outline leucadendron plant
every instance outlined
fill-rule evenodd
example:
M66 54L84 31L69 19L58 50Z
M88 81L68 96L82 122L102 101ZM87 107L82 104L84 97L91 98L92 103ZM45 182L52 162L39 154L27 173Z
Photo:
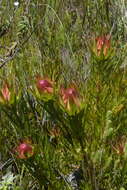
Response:
M126 94L126 89L121 92L121 88L120 84L124 77L124 75L121 76L122 73L114 61L113 57L115 56L114 53L107 56L107 51L114 48L109 46L109 41L106 41L107 39L103 37L99 37L97 40L96 49L96 53L97 59L93 59L93 55L91 51L91 75L88 80L87 88L86 103L89 108L87 113L89 117L87 119L85 127L87 134L85 135L86 141L85 151L84 156L84 160L83 162L89 173L86 172L87 177L90 181L89 182L91 185L92 189L104 189L102 183L106 185L107 184L109 189L112 187L105 182L113 178L115 186L119 177L126 169L125 157L126 153L126 134L125 123L122 122L126 114L126 102L125 98ZM112 172L107 176L108 171L111 166L112 170L118 172L114 178ZM124 182L121 179L121 187ZM123 163L124 168L121 168ZM118 169L117 167L121 167ZM115 73L117 76L116 78Z
M84 134L82 123L82 118L84 111L84 103L83 98L80 94L80 93L76 87L77 86L71 85L66 88L63 87L57 88L53 82L49 79L39 77L34 85L36 90L31 93L38 99L39 103L42 107L42 108L46 110L48 115L52 118L53 121L55 121L63 132L66 137L67 135L68 140L73 144L73 138L82 141L81 139L83 139L80 137Z
M98 36L94 39L92 39L92 40L89 47L90 47L91 56L92 62L91 60L92 64L93 64L91 69L95 72L99 73L100 77L104 76L102 80L106 80L104 78L108 79L108 76L110 79L110 73L112 73L112 69L113 70L117 67L117 63L114 59L116 55L115 54L115 48L113 48L113 43L112 36L110 34L99 36Z
M78 0L72 1L62 1L38 0L36 1L0 1L1 12L0 35L0 128L0 167L1 175L0 188L4 188L48 190L126 190L127 188L127 120L127 82L126 59L126 38L127 34L126 25L126 4L124 0L111 0L82 1ZM7 172L11 178L6 179Z
M119 189L126 186L124 180L125 182L126 177L121 178L126 172L126 160L127 150L126 146L127 140L125 124L126 124L126 87L124 87L126 77L121 75L122 71L116 67L114 56L109 50L114 48L111 45L111 40L104 36L96 38L96 52L91 51L90 68L90 74L87 80L76 84L76 83L66 82L66 86L63 79L59 82L49 77L44 77L43 73L41 73L35 77L33 81L29 81L28 86L23 88L20 96L17 101L11 101L11 91L14 89L6 83L1 88L0 104L5 116L11 125L13 134L11 141L10 139L11 145L10 152L15 161L18 165L19 172L22 172L23 165L25 165L26 170L33 176L40 189L46 188L51 189L62 189L64 186L67 190L72 187L67 183L69 173L73 173L76 169L78 171L81 177L77 183L80 188L89 190L102 189L117 187L118 178L122 185L119 186ZM109 72L109 68L113 68L114 72ZM124 81L123 88L119 85ZM112 184L111 182L113 178L114 182ZM96 60L94 57L96 53ZM9 132L9 127L7 129Z
M7 116L10 121L11 119L11 121L16 128L17 124L19 127L21 123L21 119L18 111L18 105L20 101L21 97L21 88L18 87L18 85L14 85L9 82L9 80L4 80L0 90L0 107L2 112Z

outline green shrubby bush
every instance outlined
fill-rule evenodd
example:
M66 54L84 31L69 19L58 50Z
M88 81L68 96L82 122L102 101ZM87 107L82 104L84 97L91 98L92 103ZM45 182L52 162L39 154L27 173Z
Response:
M126 128L127 120L127 107L126 98L127 94L126 47L126 29L125 16L122 9L126 10L126 2L115 0L78 1L80 0L70 1L44 1L38 0L36 1L21 1L15 8L14 1L10 1L8 5L4 2L0 2L2 9L3 17L1 20L0 35L4 25L9 21L8 30L0 36L1 43L0 50L0 71L1 75L0 80L0 119L1 121L0 152L2 156L0 166L1 169L0 174L1 178L0 185L0 189L30 189L55 190L59 189L92 190L123 190L127 188L127 166L126 162L127 154L127 132ZM120 6L122 2L123 8Z

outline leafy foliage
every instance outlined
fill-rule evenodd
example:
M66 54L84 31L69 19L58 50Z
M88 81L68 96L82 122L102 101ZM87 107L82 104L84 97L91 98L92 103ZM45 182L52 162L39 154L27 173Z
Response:
M127 120L127 107L126 98L127 94L126 45L126 2L122 0L98 0L94 1L88 0L81 1L77 0L72 1L56 0L52 1L48 0L24 1L0 1L1 8L0 13L2 15L0 29L0 38L1 42L0 49L0 87L0 114L1 126L0 147L1 161L0 165L1 171L0 189L28 189L57 190L61 189L90 190L106 190L110 189L117 190L122 190L127 189L127 132L126 128Z

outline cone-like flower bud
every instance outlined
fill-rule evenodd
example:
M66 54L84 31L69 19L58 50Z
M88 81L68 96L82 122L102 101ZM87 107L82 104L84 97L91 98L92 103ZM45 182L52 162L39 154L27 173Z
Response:
M10 93L9 86L6 82L3 86L2 90L1 91L1 99L6 102L8 102L10 99Z
M29 140L25 140L19 144L16 148L15 151L16 153L18 158L22 159L26 159L32 156L33 156L34 153L32 144L31 143Z
M40 77L35 78L37 79L36 84L36 86L39 92L42 93L47 93L52 94L53 92L53 86L52 81L51 81L48 79L44 79Z
M20 96L20 91L21 93L20 89L16 94L15 90L16 92L15 88L10 86L6 80L3 84L2 89L0 91L0 103L3 104L10 105L16 103L14 102L18 100Z
M65 88L61 88L60 94L62 103L67 109L69 111L71 111L71 106L75 105L76 107L80 107L79 93L78 92L75 87L71 87L66 89Z
M110 39L109 35L105 36L100 36L96 38L96 47L97 55L100 56L101 55L101 51L105 57L106 56L108 52L108 51L110 48Z

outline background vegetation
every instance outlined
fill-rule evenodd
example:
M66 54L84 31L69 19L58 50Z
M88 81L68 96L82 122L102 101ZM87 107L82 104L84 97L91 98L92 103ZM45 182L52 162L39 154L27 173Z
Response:
M7 190L70 190L123 190L127 189L127 94L127 83L126 58L127 52L126 48L127 32L127 13L125 0L21 0L17 1L11 0L0 0L0 111L0 190Z

